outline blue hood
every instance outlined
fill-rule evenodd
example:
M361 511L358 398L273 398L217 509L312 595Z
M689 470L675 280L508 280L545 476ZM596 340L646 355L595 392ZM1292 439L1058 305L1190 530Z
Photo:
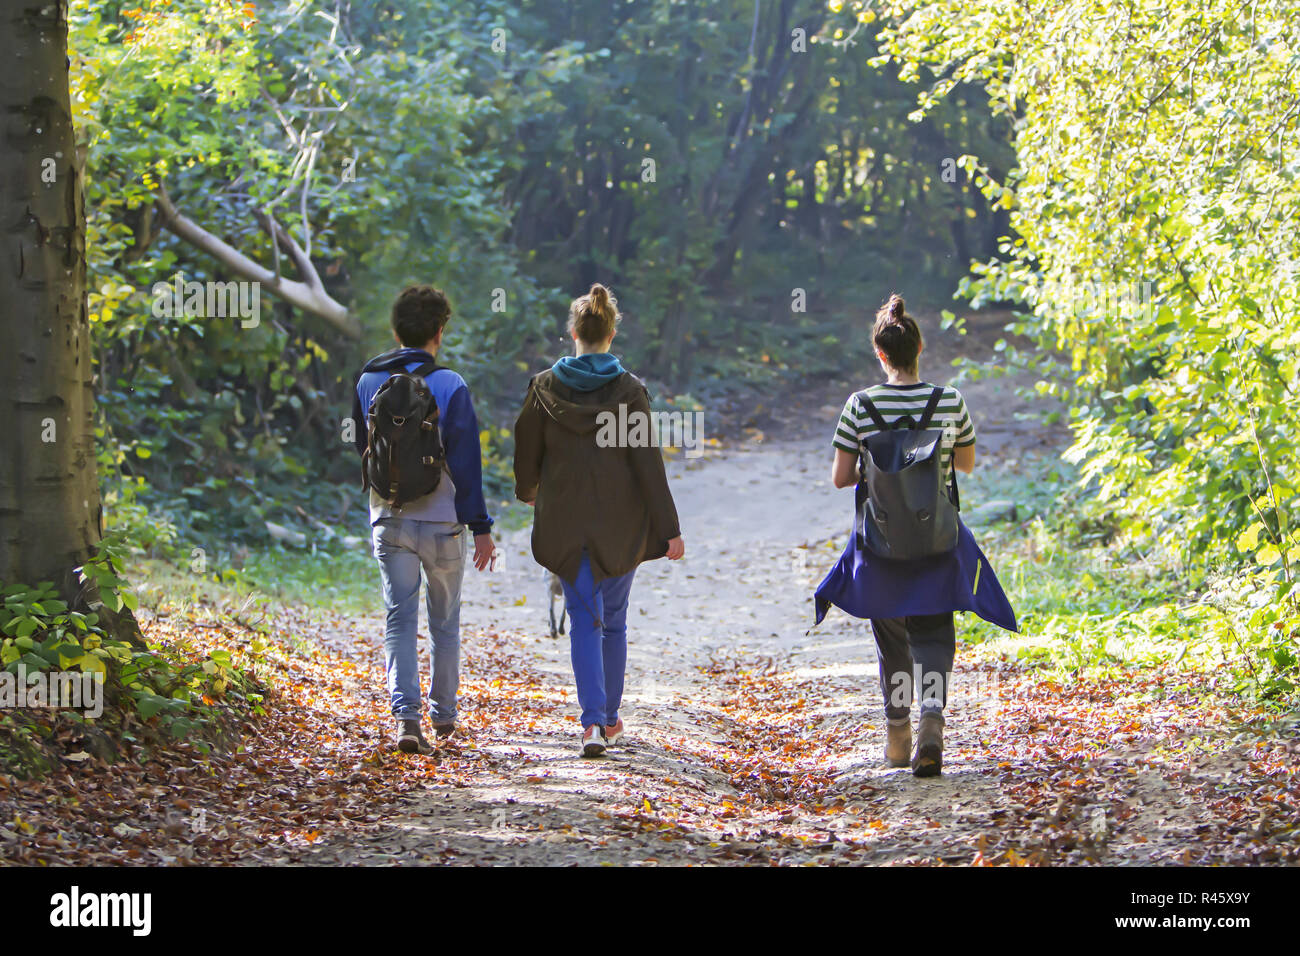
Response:
M565 385L577 391L586 392L593 391L621 376L625 371L618 358L608 352L590 353L578 356L567 356L557 361L552 369L556 377Z

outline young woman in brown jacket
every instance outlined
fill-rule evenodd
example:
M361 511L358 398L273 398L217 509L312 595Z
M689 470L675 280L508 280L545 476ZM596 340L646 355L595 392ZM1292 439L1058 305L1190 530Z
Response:
M665 556L675 561L685 554L676 512L659 447L654 440L648 395L644 384L609 353L618 320L617 304L604 286L598 284L571 304L569 327L576 351L532 379L514 430L516 497L535 508L532 544L535 560L560 577L570 618L571 654L583 727L582 748L585 756L599 756L623 735L623 721L618 712L624 685L628 599L635 571L640 562Z

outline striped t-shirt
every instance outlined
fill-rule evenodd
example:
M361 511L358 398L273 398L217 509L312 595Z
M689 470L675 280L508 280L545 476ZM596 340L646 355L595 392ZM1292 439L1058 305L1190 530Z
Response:
M941 459L945 482L950 477L953 448L975 445L975 430L963 398L956 388L946 385L931 422L931 428L943 428ZM887 425L906 414L919 422L935 386L924 382L913 385L878 384L865 391ZM864 452L866 439L879 430L854 393L846 402L838 423L833 440L834 447L859 456Z

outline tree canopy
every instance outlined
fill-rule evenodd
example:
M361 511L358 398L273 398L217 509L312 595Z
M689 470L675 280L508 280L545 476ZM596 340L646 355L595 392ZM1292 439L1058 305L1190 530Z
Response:
M1000 173L1009 167L1008 125L983 109L975 84L962 88L918 125L909 122L913 91L866 60L863 43L839 44L821 3L484 3L239 4L217 0L72 4L73 96L87 168L90 247L90 308L99 373L104 464L121 477L109 505L128 510L139 493L183 525L259 534L263 521L314 494L303 489L268 501L252 485L306 488L304 479L351 480L353 466L339 433L358 362L387 343L386 307L403 283L429 280L449 290L456 312L447 350L489 410L513 402L528 374L561 347L567 300L596 278L613 285L630 317L622 345L668 396L731 378L792 374L803 355L845 364L864 351L860 319L905 275L922 300L946 301L971 256L991 256L1007 219L964 178L952 186L956 157L976 151ZM257 279L268 315L256 326L153 313L152 289L179 274L189 281Z

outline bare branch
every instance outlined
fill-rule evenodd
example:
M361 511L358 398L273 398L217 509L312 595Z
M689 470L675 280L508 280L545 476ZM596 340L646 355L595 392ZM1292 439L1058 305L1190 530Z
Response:
M300 204L300 216L302 221L303 245L306 255L310 258L312 239L311 227L308 212L308 203L313 172L323 133L318 130L313 136L312 142L309 150L309 155L304 173Z
M258 282L273 294L294 306L321 318L349 337L360 338L360 322L346 307L332 298L325 290L318 274L310 259L271 215L260 211L256 213L259 222L277 245L288 253L303 281L286 279L261 265L179 212L170 199L165 188L160 186L156 198L163 226L185 242L214 258L233 273L249 281Z

